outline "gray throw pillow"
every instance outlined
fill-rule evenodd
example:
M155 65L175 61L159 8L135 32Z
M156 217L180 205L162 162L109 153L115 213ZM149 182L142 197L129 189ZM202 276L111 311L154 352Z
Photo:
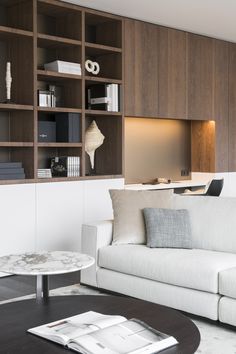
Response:
M162 248L192 248L192 243L191 228L190 219L189 215L188 210L184 209L177 210L173 209L153 208L144 208L143 210L145 221L147 237L147 246L153 248L157 247Z

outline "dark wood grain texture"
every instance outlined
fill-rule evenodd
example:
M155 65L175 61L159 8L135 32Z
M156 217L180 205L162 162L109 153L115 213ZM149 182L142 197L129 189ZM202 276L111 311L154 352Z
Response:
M125 19L124 23L125 29L124 35L125 37L125 66L124 70L125 88L125 106L124 108L126 116L143 117L157 117L158 113L158 27L154 25L135 20Z
M129 298L110 296L75 296L63 297L50 297L47 303L36 303L34 300L23 301L0 306L0 319L1 331L0 335L1 349L4 353L19 354L24 353L45 354L49 353L51 354L68 353L68 349L66 349L61 346L28 333L26 333L27 329L50 322L54 321L88 311L95 311L111 315L122 315L128 318L137 318L144 321L151 326L156 329L173 336L178 340L179 344L171 348L162 351L163 354L191 354L196 351L200 341L200 335L198 329L191 320L178 312L167 307L139 300Z
M187 104L187 70L186 53L187 49L186 42L186 32L172 29L165 27L159 27L159 57L158 64L159 62L158 81L159 86L158 95L158 117L164 118L187 119L187 114L186 108Z
M215 121L196 121L191 121L191 172L215 172Z
M229 65L229 43L224 41L219 40L215 40L214 43L214 111L213 118L216 122L215 127L215 172L227 172L229 167L229 79L228 75Z
M236 132L236 83L235 79L236 75L236 44L230 44L229 47L229 172L235 172L236 170L236 138L235 140Z
M214 39L198 35L187 33L188 39L188 118L194 120L209 120L213 119L213 67L214 45L213 47Z

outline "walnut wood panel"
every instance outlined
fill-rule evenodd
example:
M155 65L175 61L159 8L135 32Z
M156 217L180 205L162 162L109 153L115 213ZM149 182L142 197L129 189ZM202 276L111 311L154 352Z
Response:
M7 25L11 27L16 27L20 29L32 31L33 29L33 15L32 17L33 9L33 2L30 0L26 1L18 1L7 7ZM8 1L9 4L11 4L11 1Z
M214 47L215 47L214 54L214 119L216 120L215 131L215 152L216 156L215 165L215 172L228 172L229 156L228 146L229 130L229 87L228 71L229 67L229 43L224 41L219 40L215 40Z
M125 116L144 117L157 117L158 111L158 27L154 25L134 20L127 19L124 21L125 31L125 66L124 70L125 88Z
M191 171L194 172L215 172L215 123L212 121L206 122L208 121L196 121L191 121L191 166L192 164Z
M8 60L11 61L12 85L12 99L13 103L29 105L33 104L33 49L33 38L22 38L11 41L8 45L8 51L9 55Z
M210 38L188 33L188 118L196 120L198 119L203 120L211 120L213 117L213 68L214 40Z
M34 121L33 112L26 112L22 111L18 112L14 111L16 112L11 112L10 116L9 133L10 141L17 142L33 142L34 140Z
M186 119L187 117L186 107L187 99L186 101L187 89L187 78L186 73L187 69L186 56L186 32L176 30L165 27L159 27L159 74L158 117L165 118L175 118Z
M236 170L236 116L236 83L235 79L236 75L236 44L229 44L229 171L231 172L235 172Z

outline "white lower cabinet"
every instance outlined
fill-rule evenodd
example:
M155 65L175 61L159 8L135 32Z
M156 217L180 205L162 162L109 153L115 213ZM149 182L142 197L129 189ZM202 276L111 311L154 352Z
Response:
M36 214L35 191L35 184L21 184L17 185L0 185L0 223L1 227L0 236L0 256L6 255L11 253L24 252L28 251L29 252L34 251L36 240ZM4 273L0 273L0 277L5 275Z
M111 202L109 195L109 189L117 189L124 188L124 179L106 179L100 180L48 183L9 185L4 185L0 186L0 221L1 225L0 240L0 256L13 253L40 250L72 250L79 251L81 244L81 227L84 222L95 221L113 218Z
M113 218L111 201L109 194L109 189L117 189L124 188L124 179L109 179L105 180L80 181L72 182L47 183L37 184L36 193L36 203L37 225L36 250L80 250L81 244L81 227L84 222L95 221Z
M83 218L83 181L74 182L43 183L37 185L36 199L37 221L37 239L36 246L37 250L78 250L80 246L80 231Z

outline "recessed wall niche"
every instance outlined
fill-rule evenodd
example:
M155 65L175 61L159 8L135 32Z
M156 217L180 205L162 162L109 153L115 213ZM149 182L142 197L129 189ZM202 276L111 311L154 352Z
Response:
M191 122L182 120L153 119L139 118L125 118L125 175L126 183L140 183L149 181L158 177L165 177L173 180L190 179L190 176L181 176L181 170L186 169L191 170Z
M128 116L125 120L125 177L126 183L140 183L150 181L158 177L164 177L173 180L178 180L191 179L191 172L213 172L215 167L215 130L217 127L214 121L199 121L183 120L135 118ZM180 175L182 170L188 170L190 173L184 176Z

